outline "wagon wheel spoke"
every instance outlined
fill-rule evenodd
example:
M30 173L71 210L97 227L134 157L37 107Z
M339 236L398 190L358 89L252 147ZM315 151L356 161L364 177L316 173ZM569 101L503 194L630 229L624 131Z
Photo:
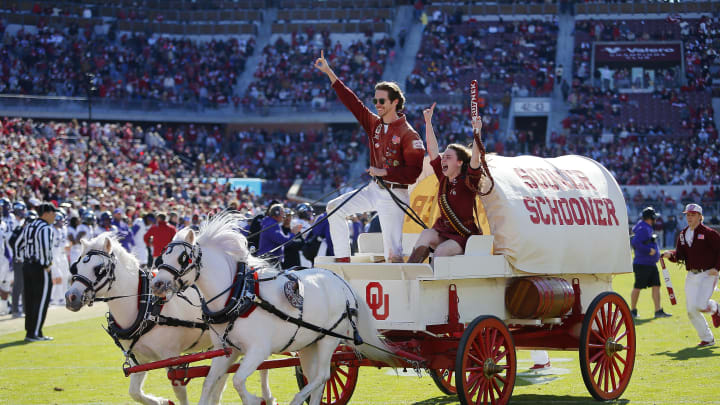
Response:
M606 331L605 316L605 310L604 306L602 306L596 318L599 330L602 335L605 336L607 335Z
M602 363L602 361L598 361L595 365L591 373L594 378L600 368ZM602 352L599 353L602 354Z
M625 321L625 316L622 314L620 306L616 308L616 313L619 314L617 321L617 325L613 328L612 332L612 336L616 336L617 334L625 324L624 319Z
M494 359L495 364L499 363L502 359L506 358L507 354L508 354L507 350L503 350L502 352L498 353L498 354Z
M338 385L340 385L342 387L343 384L339 381L337 377L336 377L331 380L332 392L334 396L335 399L339 398L340 396L339 394L340 390L338 390Z
M325 393L326 403L330 403L334 402L332 400L331 388L332 384L326 384L325 389L326 392Z
M593 335L601 342L603 342L605 340L598 332L593 329L591 332L592 332L592 336Z
M486 400L488 397L488 392L487 387L485 382L484 380L481 389L482 387L482 402L484 405L487 401Z
M617 363L616 358L613 358L612 361L612 365L615 371L619 377L622 377L624 373L623 374L623 370L621 370L619 365Z
M484 362L483 360L477 357L471 353L468 353L468 359L471 360L481 368Z
M340 374L346 378L348 378L349 374L342 369L343 368L338 367L334 370L339 374Z
M474 348L476 354L483 358L483 360L479 359L474 356L472 358L477 362L480 364L483 364L485 358L489 357L487 353L485 351L483 345L478 345L477 341L473 340L471 345L472 345L473 350ZM472 352L468 354L472 356Z
M493 329L491 333L491 336L487 345L486 346L488 349L488 356L486 357L494 357L496 352L496 348L499 346L496 343L498 342L497 329Z
M483 382L482 381L479 375L471 382L473 383L469 383L470 390L469 391L469 395L471 398L474 397L475 393L481 388Z
M494 377L491 381L492 387L497 393L499 399L502 395L502 391L498 385L496 380Z
M605 379L606 363L606 359L604 356L599 363L600 365L597 382L597 384L600 388Z
M627 329L626 331L625 331L620 335L616 338L615 339L616 343L617 342L626 337L628 333Z
M613 360L611 359L610 359L608 368L609 372L611 378L612 388L613 391L617 389L618 385L617 381L616 380L616 376L617 374L618 380L621 376L621 373L618 372L616 373L616 366Z
M604 372L604 390L605 392L609 392L610 374L610 372L609 359L605 359Z

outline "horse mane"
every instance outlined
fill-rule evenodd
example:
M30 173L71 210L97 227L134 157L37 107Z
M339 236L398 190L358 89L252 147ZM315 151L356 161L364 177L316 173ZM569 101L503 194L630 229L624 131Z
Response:
M94 249L104 251L104 242L106 237L111 242L112 250L118 260L124 263L126 269L136 269L140 267L139 260L133 255L125 249L119 241L116 234L108 231L109 232L104 232L86 242L82 254L83 255L88 251Z
M212 217L202 224L198 233L196 243L202 247L211 245L219 249L236 260L246 262L249 266L259 268L270 268L269 264L265 261L254 256L249 252L247 239L240 231L239 227L242 220L247 217L235 211L225 211ZM178 233L178 237L184 239L185 236L189 229L185 228Z

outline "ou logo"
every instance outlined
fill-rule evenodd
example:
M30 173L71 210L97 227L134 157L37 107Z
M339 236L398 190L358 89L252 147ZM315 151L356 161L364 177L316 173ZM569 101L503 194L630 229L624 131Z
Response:
M383 286L378 282L369 282L366 287L366 302L371 310L374 317L378 320L384 320L388 318L389 314L389 294L383 294ZM382 313L378 310L382 309Z

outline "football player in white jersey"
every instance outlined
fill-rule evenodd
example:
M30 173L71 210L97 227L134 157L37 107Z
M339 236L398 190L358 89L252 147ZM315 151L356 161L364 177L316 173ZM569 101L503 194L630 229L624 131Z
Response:
M53 285L51 295L51 305L65 305L64 295L68 288L70 276L68 258L68 233L66 223L66 214L61 211L56 213L56 219L53 225L53 247L52 245L53 258L51 270Z

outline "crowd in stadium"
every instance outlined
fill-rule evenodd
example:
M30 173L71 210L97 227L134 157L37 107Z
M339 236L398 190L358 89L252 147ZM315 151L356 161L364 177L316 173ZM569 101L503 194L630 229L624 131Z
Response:
M89 25L81 28L75 22L65 27L39 26L37 33L21 29L15 34L3 31L3 45L0 54L0 93L66 96L85 96L87 89L86 72L96 76L93 83L98 97L103 98L133 101L142 100L154 100L170 104L197 103L210 107L240 101L233 93L233 87L254 47L254 38L213 39L208 42L201 42L195 39L148 36L144 33L120 34L111 27L107 33L101 33Z
M717 184L720 153L709 91L720 86L720 56L715 40L720 32L719 19L707 17L688 19L673 16L663 19L577 20L575 26L574 79L565 94L570 114L552 134L549 146L528 131L517 130L506 135L499 132L501 119L509 108L509 95L549 96L556 82L555 56L558 30L556 16L525 20L479 21L431 9L415 65L406 82L410 101L414 92L436 95L465 93L464 83L476 77L491 101L484 108L484 137L488 151L512 156L527 153L543 156L577 153L593 157L610 169L622 185L676 184ZM227 133L222 125L133 125L129 124L36 122L20 119L3 119L4 146L8 152L2 159L3 196L78 201L85 190L81 162L88 138L92 139L91 189L111 188L105 195L94 193L108 208L127 207L152 211L168 196L172 205L192 201L195 213L226 206L234 199L257 200L208 183L186 187L184 178L247 177L273 178L286 188L296 179L338 188L347 181L350 167L364 151L365 138L359 128L295 131L248 129ZM4 45L0 51L0 93L76 96L85 94L85 72L94 73L98 97L111 99L164 101L168 103L198 102L207 106L235 103L251 110L261 107L310 103L319 108L336 99L325 78L313 71L312 62L322 48L344 82L366 100L388 61L394 57L394 38L358 32L354 40L338 40L330 32L309 30L277 38L263 49L246 95L236 96L233 87L255 45L254 37L236 37L199 42L194 39L119 33L111 26L106 33L91 26L50 27L41 22L36 33L22 30L11 33L0 27ZM594 41L636 41L683 40L685 61L684 78L678 67L657 68L653 81L654 92L640 96L616 91L630 78L628 69L613 71L614 88L606 87L600 72L589 71L591 46ZM440 106L436 114L436 129L445 143L469 140L468 110L462 107ZM406 112L415 129L423 133L422 106L410 105ZM40 158L37 164L18 158L24 147ZM225 197L213 204L207 196L218 192ZM589 78L599 78L598 87L591 85ZM25 185L17 181L27 175Z
M337 99L335 93L328 90L327 80L318 74L312 67L312 63L323 49L330 63L337 68L337 73L347 86L355 90L361 99L367 99L375 83L380 81L385 65L395 45L395 41L389 37L374 39L371 32L359 37L346 46L337 40L333 41L328 31L318 32L309 29L303 33L293 32L288 41L279 36L274 43L266 46L263 50L261 59L254 74L255 80L250 84L246 96L241 103L251 111L260 106L310 104L317 108L324 108L326 103Z
M425 29L422 44L417 56L415 67L406 84L408 92L430 94L465 93L465 83L477 78L480 88L487 89L491 95L499 96L507 92L525 96L546 96L552 91L555 78L555 58L558 28L555 20L478 21L471 19L463 22L461 16L448 16L436 10Z
M720 34L720 20L706 16L696 19L685 19L678 17L671 17L656 20L648 19L634 20L630 19L612 20L577 20L575 26L575 38L574 71L577 77L583 81L589 79L595 73L590 71L592 43L598 41L675 41L682 40L686 83L682 86L683 91L698 91L709 90L720 91L720 49L715 40ZM655 75L655 87L680 88L679 67L658 69L663 73ZM627 69L618 69L613 74L615 80L624 81L628 76Z
M256 177L276 179L287 189L297 177L312 183L323 182L338 187L346 181L350 165L357 160L363 136L356 130L343 130L283 132L251 129L225 135L218 126L157 124L143 127L125 124L62 122L36 122L30 119L6 119L2 121L2 138L0 142L5 153L0 160L0 172L2 176L2 195L28 199L32 197L58 201L79 200L84 197L85 155L89 141L90 155L90 193L110 209L127 206L148 211L163 209L165 204L176 205L183 215L193 212L208 212L217 207L224 208L233 200L255 199L244 193L234 193L215 184L185 184L193 179L239 177ZM37 159L25 159L29 154Z

